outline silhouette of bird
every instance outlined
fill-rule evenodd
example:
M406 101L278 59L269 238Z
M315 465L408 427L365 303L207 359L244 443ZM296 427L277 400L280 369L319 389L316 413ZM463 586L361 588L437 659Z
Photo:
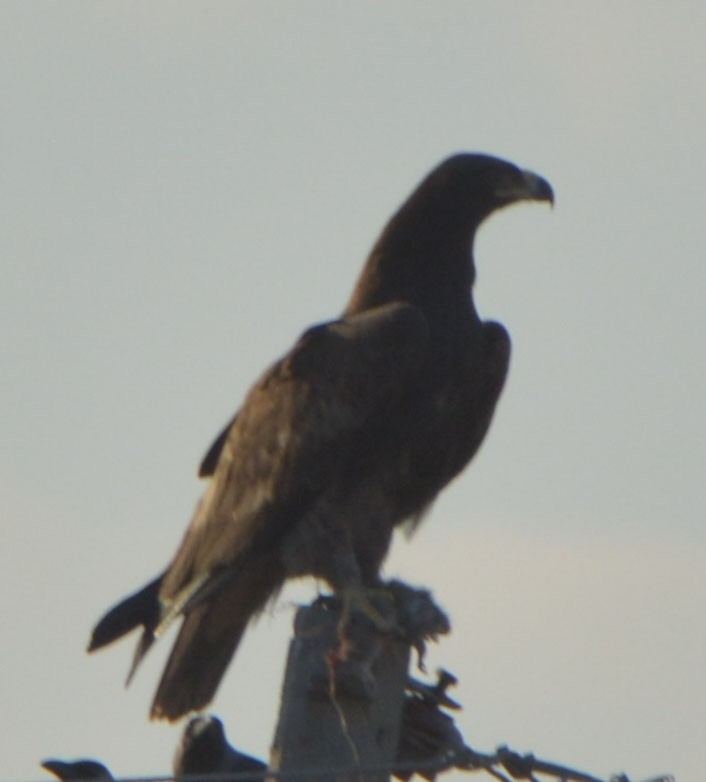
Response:
M193 717L187 724L174 757L173 770L176 777L191 774L205 774L267 771L267 765L260 760L238 751L228 743L221 720L211 714ZM265 777L263 772L259 778Z
M258 614L289 578L307 575L321 579L350 601L381 584L379 573L395 527L405 523L414 528L439 493L469 462L483 442L506 378L511 341L503 325L480 318L472 296L475 273L473 246L476 230L493 211L521 200L554 202L551 186L541 177L495 157L465 153L449 158L432 171L395 213L373 247L342 317L307 330L289 353L273 365L253 387L238 412L208 451L199 471L211 480L174 558L164 573L108 612L94 629L88 651L103 647L140 625L143 629L130 674L172 619L184 617L152 704L151 717L172 720L208 704L214 694L251 618Z
M56 759L47 759L41 763L41 766L61 780L68 782L84 780L102 780L105 782L111 782L114 778L109 770L101 763L95 760L89 759L81 759L73 761L63 761Z

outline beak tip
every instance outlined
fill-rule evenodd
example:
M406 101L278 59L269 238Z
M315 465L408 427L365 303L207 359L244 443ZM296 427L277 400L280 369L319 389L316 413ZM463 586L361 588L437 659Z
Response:
M553 208L555 204L555 197L553 189L550 183L542 177L530 171L524 171L524 176L529 192L533 200L549 202L550 206Z

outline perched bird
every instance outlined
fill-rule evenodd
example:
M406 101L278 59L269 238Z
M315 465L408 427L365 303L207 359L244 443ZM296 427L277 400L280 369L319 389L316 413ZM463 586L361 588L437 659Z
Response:
M89 759L82 759L74 761L63 761L55 759L49 759L41 763L42 767L53 774L59 779L65 782L79 782L82 780L103 780L103 782L112 782L114 778L109 770L101 763L97 761Z
M222 721L211 714L193 717L187 724L174 757L173 768L175 778L184 775L247 772L264 772L267 768L266 764L255 758L238 751L227 743ZM259 778L253 773L252 779ZM259 779L265 776L261 773Z
M342 317L307 330L287 355L273 365L252 388L238 413L208 452L199 471L211 480L172 562L163 574L108 612L94 629L89 651L105 646L137 626L143 627L131 674L149 647L174 618L184 618L152 704L151 717L174 720L211 700L251 618L258 614L288 578L307 575L325 580L337 593L352 599L380 583L379 571L397 524L416 524L443 487L467 465L483 441L505 381L510 353L510 338L502 324L481 320L472 297L475 270L472 249L477 227L495 210L521 200L554 201L549 182L508 162L481 154L458 154L441 163L419 185L391 219L373 247Z

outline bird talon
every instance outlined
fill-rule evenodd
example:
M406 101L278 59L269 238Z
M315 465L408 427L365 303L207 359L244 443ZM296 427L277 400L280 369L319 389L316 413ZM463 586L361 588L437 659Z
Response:
M395 632L398 628L395 613L394 598L383 588L346 589L342 594L342 613L339 627L343 630L351 623L355 621L356 615L361 615L369 620L380 634L389 634Z

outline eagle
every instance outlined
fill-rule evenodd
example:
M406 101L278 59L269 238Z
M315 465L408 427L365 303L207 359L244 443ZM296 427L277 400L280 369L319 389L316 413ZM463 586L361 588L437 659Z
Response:
M199 473L210 481L171 563L158 577L111 609L94 628L88 651L101 648L140 626L142 630L128 680L148 649L174 619L184 618L151 704L150 718L173 721L210 703L251 619L258 615L288 579L310 575L328 584L336 594L350 597L381 586L380 570L396 527L406 523L413 528L443 488L466 467L484 440L507 374L512 342L503 325L480 318L472 296L475 274L473 243L478 226L496 210L521 200L554 202L552 187L542 176L486 154L461 153L444 160L425 177L386 225L370 253L348 303L340 318L307 329L289 352L263 374L205 456Z

